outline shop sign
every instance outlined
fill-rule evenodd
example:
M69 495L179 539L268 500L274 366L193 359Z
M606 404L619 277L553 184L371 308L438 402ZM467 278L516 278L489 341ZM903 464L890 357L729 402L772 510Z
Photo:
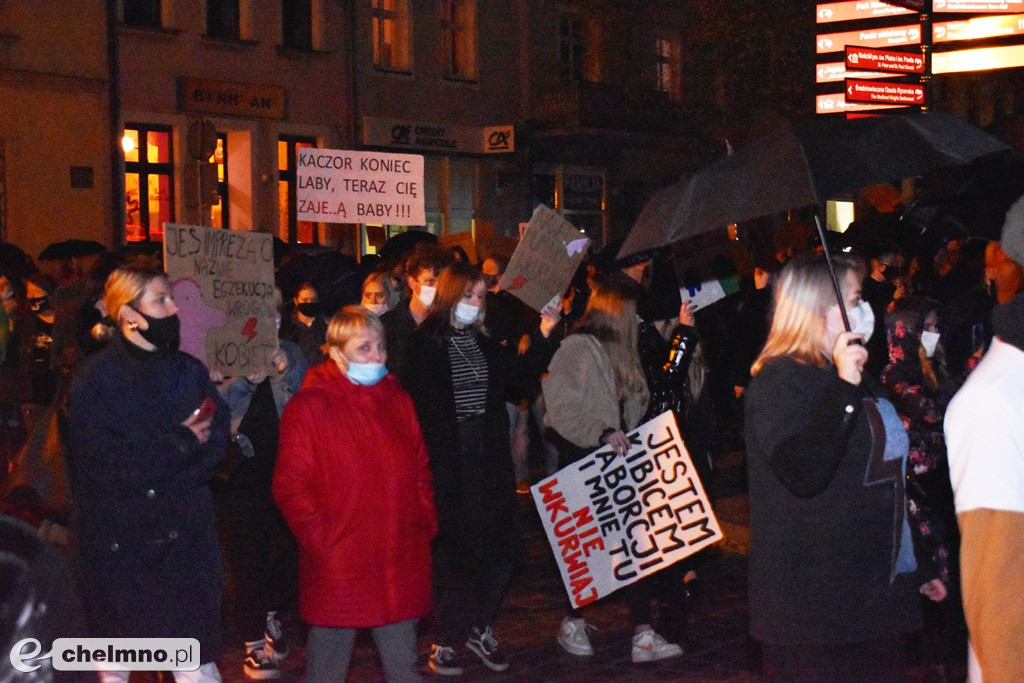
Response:
M362 138L363 145L401 149L414 149L453 153L492 154L514 152L514 126L510 124L480 128L371 117L363 117Z
M274 119L285 119L285 90L278 87L226 82L214 80L189 78L184 77L179 80L181 109L186 112Z

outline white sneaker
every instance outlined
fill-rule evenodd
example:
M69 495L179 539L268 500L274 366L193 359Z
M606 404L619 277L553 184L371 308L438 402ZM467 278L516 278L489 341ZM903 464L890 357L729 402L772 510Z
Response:
M583 618L564 617L557 638L559 645L569 653L578 656L592 656L594 652L588 634L588 629L597 630L591 625L587 624Z
M651 628L635 635L632 640L631 658L633 663L650 662L677 657L684 654L683 648L677 644L669 643Z

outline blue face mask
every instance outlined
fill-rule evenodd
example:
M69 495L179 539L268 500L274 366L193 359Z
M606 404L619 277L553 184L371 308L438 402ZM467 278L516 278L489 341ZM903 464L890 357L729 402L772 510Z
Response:
M355 384L366 386L372 386L379 382L388 373L384 363L359 363L348 360L347 376Z

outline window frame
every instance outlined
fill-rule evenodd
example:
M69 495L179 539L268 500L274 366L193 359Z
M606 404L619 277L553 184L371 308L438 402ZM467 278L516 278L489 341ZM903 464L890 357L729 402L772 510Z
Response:
M162 0L123 0L122 5L122 21L126 26L130 26L136 28L159 29L163 29L162 10L163 12ZM147 5L146 9L152 9L153 16L141 21L134 21L129 18L131 11L129 8L131 6L141 11L143 2Z
M223 173L222 178L218 172L217 192L220 198L221 215L220 222L221 229L230 229L229 177L229 165L227 133L223 133L217 132L217 138L222 150L222 161L216 162L216 149L211 157L213 163L221 167L218 171L222 169Z
M287 146L286 151L287 168L280 169L280 157L278 164L278 189L281 182L286 182L288 187L288 233L286 242L290 245L306 244L319 245L320 241L319 230L316 222L304 221L312 224L312 241L308 243L298 242L297 197L297 160L296 149L298 144L308 145L316 149L318 143L315 137L296 135L288 135L282 134L277 137L277 143L285 142ZM281 226L279 221L276 232L281 238Z
M476 0L440 0L441 18L441 48L445 71L443 76L449 80L475 82L479 79L478 17ZM459 47L462 43L458 37L467 34L472 53L467 61L471 62L471 71L459 70ZM472 18L468 25L459 20L460 11L466 8L472 13Z
M286 49L290 50L310 52L314 51L314 0L281 0L281 29L282 33L281 46ZM307 9L307 14L302 23L303 37L308 40L302 44L291 42L288 37L295 33L289 30L293 21L298 26L297 18L294 9L298 3L305 3L303 7Z
M677 37L666 35L656 35L654 39L655 47L655 77L654 90L664 94L669 98L678 102L681 98L682 85L681 80L681 53L682 49L681 40ZM668 47L668 54L664 54L662 50L663 45Z
M243 0L206 0L205 25L205 36L216 40L239 41L242 39L242 4ZM211 21L211 13L214 7L222 8L228 3L234 3L236 24L234 27L235 30L233 34L220 31L212 31L213 24ZM224 26L219 24L217 28L224 28Z
M586 81L587 29L585 18L578 14L567 12L560 15L557 38L557 50L559 69L559 77L562 83L581 83Z
M371 0L370 14L371 18L371 53L373 57L374 68L383 72L411 75L413 71L413 36L411 0L391 0L396 4L396 9L386 9L381 6L389 0ZM384 29L386 21L393 21L397 27L399 21L404 22L407 60L407 65L395 65L392 57L386 64L382 58L384 51Z
M132 241L146 243L153 242L148 193L149 177L153 175L167 175L170 190L169 205L170 222L175 220L175 173L173 125L125 122L124 131L133 130L138 132L138 161L125 161L124 175L137 174L139 178L139 224L143 229L144 239ZM148 157L148 136L150 132L166 133L168 137L168 162L149 162ZM127 239L127 215L122 229ZM143 188L146 192L145 202L142 196Z

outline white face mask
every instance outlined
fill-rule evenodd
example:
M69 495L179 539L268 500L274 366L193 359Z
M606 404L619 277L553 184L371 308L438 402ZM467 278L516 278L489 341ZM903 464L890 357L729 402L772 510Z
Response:
M478 319L480 307L462 302L459 302L456 307L454 314L455 319L460 323L466 325L474 323Z
M940 338L940 333L924 330L921 335L921 344L925 351L926 357L931 358L934 354Z
M868 302L862 301L856 308L847 311L851 329L851 332L863 335L866 344L871 337L874 330L875 318L872 308Z
M430 307L436 294L436 287L426 286L428 285L421 285L418 297L419 300L424 307Z
M387 311L387 304L383 303L378 304L363 304L363 308L368 311L373 313L379 316Z

